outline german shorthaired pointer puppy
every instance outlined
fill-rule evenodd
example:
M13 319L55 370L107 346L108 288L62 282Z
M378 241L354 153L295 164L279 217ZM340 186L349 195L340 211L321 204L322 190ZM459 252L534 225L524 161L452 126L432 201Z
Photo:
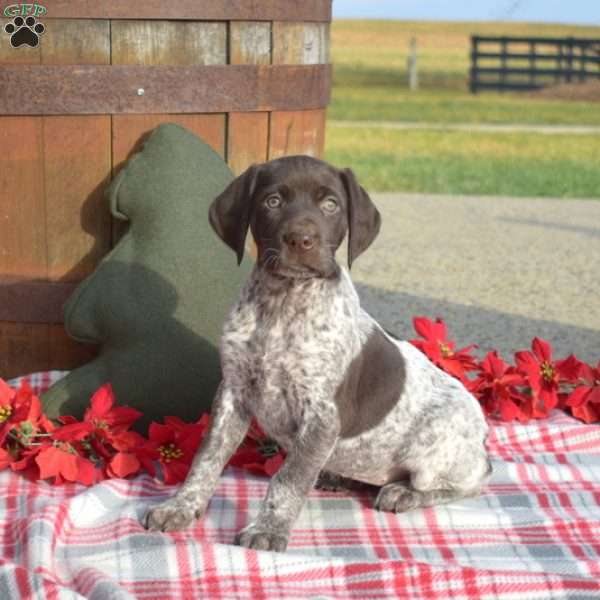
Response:
M195 458L186 481L173 498L150 510L144 522L149 529L166 531L182 529L204 513L225 464L247 433L252 417L288 452L284 465L272 479L257 518L237 535L237 543L248 548L285 551L293 524L321 471L335 477L381 486L375 501L376 509L399 512L439 504L478 494L490 472L485 446L487 426L478 403L460 382L440 370L410 343L393 339L363 310L348 273L336 263L335 253L348 233L348 266L372 243L380 228L380 214L350 170L340 170L310 157L296 156L277 159L249 169L229 185L210 207L210 221L218 236L242 259L248 227L259 249L256 265L224 327L220 350L223 378L214 402L211 428Z

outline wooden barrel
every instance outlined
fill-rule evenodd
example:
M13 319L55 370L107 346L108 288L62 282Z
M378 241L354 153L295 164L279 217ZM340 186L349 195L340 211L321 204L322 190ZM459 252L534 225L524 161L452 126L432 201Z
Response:
M103 191L141 137L161 122L176 122L198 134L221 154L237 174L252 163L288 154L322 155L331 76L328 55L331 0L223 0L195 0L127 2L112 0L88 2L49 0L35 4L11 5L5 10L0 35L0 377L7 378L33 371L73 368L89 360L94 351L69 339L62 325L62 304L80 281L89 274L118 238L118 231L110 221ZM13 47L5 25L14 22L16 14L32 14L45 28L36 47Z

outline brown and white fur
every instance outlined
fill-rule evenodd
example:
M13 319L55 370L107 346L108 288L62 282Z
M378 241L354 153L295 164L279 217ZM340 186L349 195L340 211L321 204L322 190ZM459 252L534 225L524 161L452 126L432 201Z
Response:
M335 262L335 253L347 232L349 265L371 244L380 229L379 213L350 170L339 170L319 160L302 156L282 158L249 168L216 199L210 209L210 221L218 235L234 250L241 262L248 227L252 232L258 248L257 263L225 325L220 347L223 379L214 402L212 425L192 465L188 477L174 497L149 511L144 522L149 529L167 531L185 527L204 513L223 468L244 437L254 416L265 431L288 451L285 463L272 479L257 518L238 534L237 543L252 549L285 550L292 526L320 474L382 486L374 503L377 509L399 512L447 502L478 494L490 473L485 446L487 426L480 407L460 382L440 370L410 343L393 339L363 310L348 273Z

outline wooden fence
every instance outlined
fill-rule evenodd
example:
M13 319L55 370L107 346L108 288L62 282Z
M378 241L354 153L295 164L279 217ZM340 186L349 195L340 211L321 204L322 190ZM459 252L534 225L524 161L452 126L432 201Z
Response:
M600 79L600 39L584 38L506 37L471 36L471 47L470 91L474 93L485 89L518 91L533 90L560 83L585 81L589 79Z

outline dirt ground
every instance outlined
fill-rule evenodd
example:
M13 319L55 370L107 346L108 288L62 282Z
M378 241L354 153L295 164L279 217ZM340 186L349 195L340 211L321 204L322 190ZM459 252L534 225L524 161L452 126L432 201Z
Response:
M383 217L382 231L371 247L355 262L351 274L366 309L387 328L403 339L416 337L412 327L412 316L442 317L446 322L452 337L461 345L478 343L480 355L495 348L509 361L515 351L529 348L532 338L537 335L551 342L559 359L573 352L580 359L596 363L600 358L600 201L566 199L381 194L372 196Z

